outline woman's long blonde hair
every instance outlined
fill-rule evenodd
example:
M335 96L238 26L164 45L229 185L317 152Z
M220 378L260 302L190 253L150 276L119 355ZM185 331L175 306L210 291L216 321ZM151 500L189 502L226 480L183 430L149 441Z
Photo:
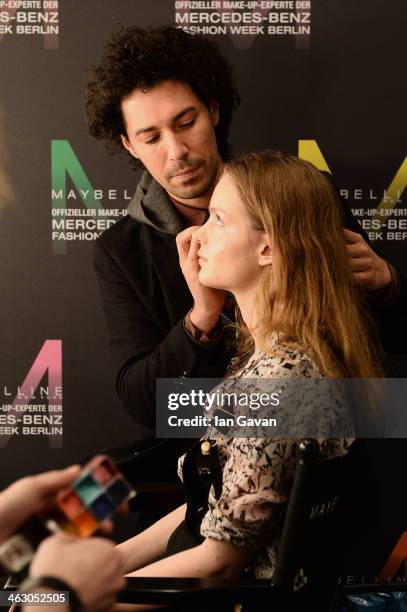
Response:
M334 189L329 180L311 164L292 155L278 152L263 151L234 158L224 168L233 181L249 216L254 230L267 232L271 241L273 258L271 266L266 267L259 286L256 302L259 308L259 325L256 329L256 339L260 347L267 352L267 342L272 332L278 332L284 341L305 348L314 359L323 375L332 377L359 378L374 378L382 375L376 333L365 308L363 291L357 287L352 277L342 226L342 210ZM241 345L246 351L253 342L240 316Z

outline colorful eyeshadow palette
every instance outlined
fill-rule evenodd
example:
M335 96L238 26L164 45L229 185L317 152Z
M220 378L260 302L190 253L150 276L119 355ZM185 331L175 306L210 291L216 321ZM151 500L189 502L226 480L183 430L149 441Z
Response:
M96 532L103 521L112 517L117 510L137 494L107 455L99 455L85 466L78 477L70 488L60 492L51 507L44 513L28 522L20 531L0 546L0 564L12 573L17 573L28 566L40 542L50 533L62 531L85 537L90 536Z
M118 508L135 496L135 492L108 456L101 455L94 458L83 470L70 489L62 492L58 495L55 505L60 514L59 518L55 516L49 517L53 522L51 529L55 531L55 523L61 530L66 530L66 523L73 525L80 536L90 536L98 529L101 522L111 517Z

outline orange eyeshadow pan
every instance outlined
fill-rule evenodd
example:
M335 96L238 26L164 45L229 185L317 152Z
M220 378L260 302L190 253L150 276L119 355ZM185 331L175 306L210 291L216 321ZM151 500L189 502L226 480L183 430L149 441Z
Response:
M95 532L95 530L99 527L99 523L91 513L86 511L76 517L72 519L72 523L74 524L78 531L80 535L85 537L90 535Z
M60 497L57 501L59 507L70 520L79 514L84 510L83 504L80 498L75 492L71 490L66 493Z

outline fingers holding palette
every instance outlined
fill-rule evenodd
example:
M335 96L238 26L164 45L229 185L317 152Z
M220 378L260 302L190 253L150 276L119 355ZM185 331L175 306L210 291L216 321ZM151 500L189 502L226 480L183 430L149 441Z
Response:
M49 516L47 526L50 530L54 531L58 529L67 530L67 522L72 524L80 536L90 536L99 528L101 522L109 518L125 503L135 496L135 492L107 455L101 455L94 458L83 470L70 489L59 494L56 500L55 508L57 512L53 516Z
M71 487L60 492L51 506L39 515L34 517L23 526L19 532L0 545L0 563L9 573L18 573L25 569L31 561L36 549L41 541L51 533L62 531L84 537L91 536L100 528L102 523L113 516L117 511L121 512L129 500L135 497L136 493L107 455L99 455L90 461L83 469Z

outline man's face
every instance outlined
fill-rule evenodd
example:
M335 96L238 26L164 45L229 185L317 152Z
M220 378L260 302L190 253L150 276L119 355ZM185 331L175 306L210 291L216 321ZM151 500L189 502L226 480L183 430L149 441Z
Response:
M219 119L217 103L213 101L210 111L185 82L167 80L160 83L147 92L137 89L122 100L121 106L127 135L122 137L123 145L134 157L139 159L150 173L172 197L181 201L209 197L217 181L222 165L216 142L215 129Z

